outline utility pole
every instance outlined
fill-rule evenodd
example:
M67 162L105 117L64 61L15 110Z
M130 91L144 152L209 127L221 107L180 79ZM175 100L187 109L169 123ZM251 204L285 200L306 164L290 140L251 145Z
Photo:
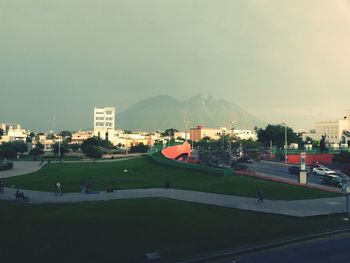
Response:
M184 117L185 131L185 142L187 142L187 134L188 124L189 122L187 118L187 113L185 113Z
M286 123L283 122L283 124L285 127L285 163L287 166L287 161L288 157L287 152L287 127Z

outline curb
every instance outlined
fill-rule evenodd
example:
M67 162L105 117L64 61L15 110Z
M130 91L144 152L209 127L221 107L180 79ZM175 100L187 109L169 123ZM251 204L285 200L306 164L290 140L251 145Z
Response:
M332 236L341 234L350 233L350 228L347 228L339 230L331 231L315 234L288 239L280 241L273 242L265 244L257 245L250 247L245 247L234 250L228 250L215 253L209 255L191 259L183 261L179 261L179 263L192 263L211 262L214 260L220 259L228 257L235 257L243 255L262 251L270 249L277 248L282 246L294 244L302 242L320 238Z

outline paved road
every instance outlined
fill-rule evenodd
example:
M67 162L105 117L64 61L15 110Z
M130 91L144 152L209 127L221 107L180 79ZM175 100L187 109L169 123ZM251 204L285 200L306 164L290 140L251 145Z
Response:
M236 196L199 192L186 190L154 188L152 189L144 189L118 190L112 193L98 192L96 194L74 193L67 193L62 196L56 196L52 193L39 191L23 190L25 194L30 197L29 203L37 204L46 203L71 203L91 201L103 201L119 199L146 198L166 198L202 204L260 212L271 213L292 216L301 217L339 213L344 213L346 209L344 197L288 201L280 201L264 200L264 204L258 204L255 198L249 198ZM6 188L4 193L0 194L0 199L11 201L16 200L14 195L16 189Z
M350 234L344 234L340 235L304 242L283 247L247 255L215 261L218 263L233 263L231 262L240 263L281 263L279 262L288 263L350 263Z
M288 168L290 165L288 165L287 166L283 163L263 161L262 161L260 162L254 162L252 165L252 171L258 172L259 174L266 175L278 178L287 179L296 182L298 182L298 175L288 173ZM308 177L308 182L311 184L325 186L321 181L320 178L321 177L314 174L309 174ZM328 186L335 189L339 189L341 188L330 186Z
M0 171L0 178L4 178L16 176L30 173L34 172L40 169L41 168L40 163L41 162L27 161L16 161L18 162L13 162L13 168L8 170L2 171Z

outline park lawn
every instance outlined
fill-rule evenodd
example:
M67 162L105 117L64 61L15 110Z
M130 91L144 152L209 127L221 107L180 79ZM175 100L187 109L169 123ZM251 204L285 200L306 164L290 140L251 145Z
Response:
M142 157L116 162L92 163L61 163L47 164L39 171L29 174L5 179L8 186L16 188L49 191L53 191L56 180L60 180L62 186L63 192L80 192L80 180L90 178L92 190L106 190L107 188L130 189L147 188L164 187L165 181L169 181L172 188L183 189L249 197L255 197L258 187L262 188L266 199L277 200L291 200L330 197L338 196L337 194L274 182L244 176L234 175L220 176L216 174L179 168L175 168L154 162L149 156Z
M158 251L165 262L173 262L177 260L226 249L231 249L291 237L344 227L347 223L343 221L341 215L304 218L298 218L251 212L188 203L165 199L131 199L103 202L91 202L71 204L53 204L37 205L0 201L1 213L0 221L2 237L0 241L1 262L124 262L143 262L145 253Z

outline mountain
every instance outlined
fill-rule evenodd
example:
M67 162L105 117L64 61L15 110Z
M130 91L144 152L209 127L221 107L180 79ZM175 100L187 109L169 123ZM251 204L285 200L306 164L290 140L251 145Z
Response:
M252 129L256 126L260 127L265 126L265 123L233 103L225 100L216 100L212 97L204 98L200 95L198 95L185 101L179 101L167 95L160 95L139 102L127 110L118 114L116 118L117 129L129 129L134 131L141 130L151 131L158 130L163 130L167 128L175 128L182 131L186 130L185 129L184 119L186 115L189 122L188 128L200 125L210 128L225 127L229 127L229 122L234 121L233 127L239 129Z

